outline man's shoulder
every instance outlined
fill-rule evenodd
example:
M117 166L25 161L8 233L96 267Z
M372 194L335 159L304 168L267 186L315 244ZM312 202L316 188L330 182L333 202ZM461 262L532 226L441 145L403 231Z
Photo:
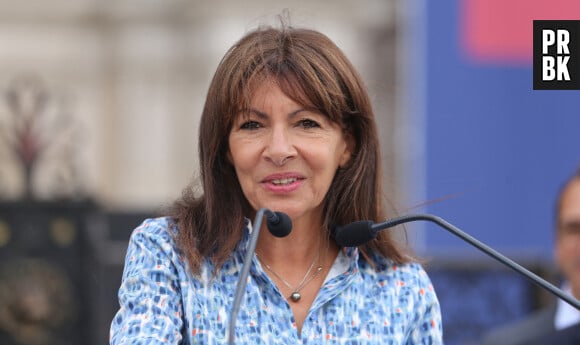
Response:
M532 339L537 338L554 331L554 323L555 307L549 307L538 311L531 314L527 317L514 323L508 324L492 331L485 337L483 345L517 345L526 343Z

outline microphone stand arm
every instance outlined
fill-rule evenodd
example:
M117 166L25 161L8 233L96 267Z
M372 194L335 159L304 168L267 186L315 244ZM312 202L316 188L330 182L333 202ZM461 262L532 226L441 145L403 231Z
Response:
M237 283L235 293L232 309L230 313L230 318L228 328L228 344L233 345L234 343L236 321L238 316L246 286L253 257L255 252L264 214L268 209L262 208L257 211L252 227L252 231L246 251L242 268L239 276L240 278Z
M381 230L405 223L419 220L424 221L428 221L436 224L464 240L485 253L526 277L536 284L557 296L580 311L580 302L562 291L556 287L520 265L488 246L446 221L440 217L428 214L413 214L390 219L383 223L375 224L371 226L372 231L377 232Z

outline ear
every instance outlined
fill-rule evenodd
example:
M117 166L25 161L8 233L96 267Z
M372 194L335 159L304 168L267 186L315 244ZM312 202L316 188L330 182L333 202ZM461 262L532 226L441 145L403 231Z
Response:
M556 264L557 267L561 268L562 266L561 251L561 237L560 239L561 234L557 234L555 240L554 239L553 252L553 259ZM559 229L554 230L559 232Z
M344 152L341 155L339 162L339 167L342 168L347 164L348 164L351 158L355 148L355 143L354 139L350 133L346 132L345 131L343 139L345 144Z

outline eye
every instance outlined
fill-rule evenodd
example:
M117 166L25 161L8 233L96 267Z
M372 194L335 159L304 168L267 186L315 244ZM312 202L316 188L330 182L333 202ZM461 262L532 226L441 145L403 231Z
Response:
M240 129L245 130L255 130L261 128L261 124L256 121L245 121L240 127Z
M307 128L315 128L320 127L319 123L313 120L309 119L301 119L298 124L300 127Z
M569 235L576 234L580 234L580 222L576 221L571 221L561 225L561 230L563 234L571 234Z

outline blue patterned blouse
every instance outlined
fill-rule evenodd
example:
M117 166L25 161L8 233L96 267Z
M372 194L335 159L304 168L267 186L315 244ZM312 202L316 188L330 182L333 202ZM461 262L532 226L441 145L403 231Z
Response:
M386 259L379 259L380 266L373 268L360 256L357 248L346 248L340 252L313 304L299 334L288 302L265 272L255 255L236 327L236 344L277 344L281 345L302 344L442 344L442 330L439 304L429 278L418 263L396 265ZM134 230L129 244L119 296L120 308L112 322L110 340L111 345L180 344L226 344L229 315L236 285L249 237L250 225L236 250L216 276L212 276L213 265L208 259L203 263L201 276L191 274L185 259L177 250L169 231L174 231L168 218L148 219Z

